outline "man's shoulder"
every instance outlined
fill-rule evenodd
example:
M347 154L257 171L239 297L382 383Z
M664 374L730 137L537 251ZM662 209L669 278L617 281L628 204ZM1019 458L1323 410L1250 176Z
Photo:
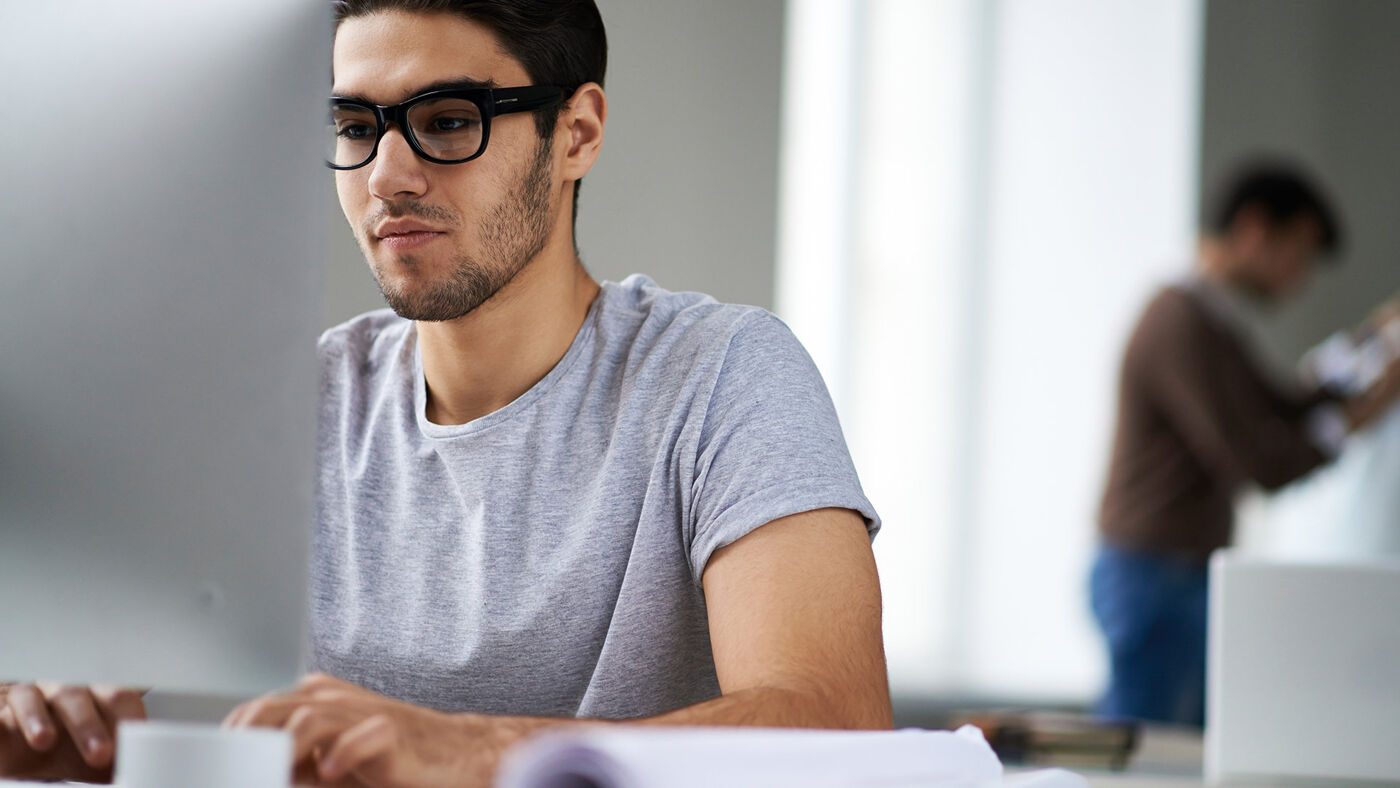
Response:
M1163 342L1174 342L1186 340L1199 340L1213 332L1213 323L1207 309L1187 285L1174 284L1162 287L1150 298L1139 321L1135 335L1135 344L1143 343L1153 345Z
M1245 361L1236 329L1208 303L1209 296L1196 291L1190 283L1164 286L1151 297L1128 343L1124 359L1124 371L1130 376L1157 379L1164 375L1179 375L1183 369L1217 368Z
M675 292L664 289L644 275L632 275L621 282L605 284L607 301L602 321L614 329L626 327L635 344L656 346L674 350L684 348L721 351L729 346L738 335L770 331L790 333L777 318L766 310L756 306L720 302L708 295L695 292Z
M385 352L390 348L401 344L412 329L412 322L400 317L390 309L386 308L365 313L326 330L317 341L318 354L324 362L339 358L353 358L364 359Z
M1150 298L1144 311L1144 320L1155 319L1176 321L1198 319L1203 316L1203 312L1189 285L1184 283L1172 283L1160 287Z

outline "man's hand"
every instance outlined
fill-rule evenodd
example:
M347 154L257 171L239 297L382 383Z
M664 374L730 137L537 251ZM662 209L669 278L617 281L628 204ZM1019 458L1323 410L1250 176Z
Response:
M1350 430L1354 432L1365 429L1387 412L1400 398L1400 357L1391 361L1380 378L1373 383L1369 389L1342 404Z
M45 682L34 684L16 684L0 687L0 776L33 779L74 779L92 782L109 782L115 751L115 728L120 720L146 718L141 692L104 686L84 687Z
M429 788L435 786L487 786L502 750L518 736L509 735L510 721L469 714L449 714L407 704L325 675L311 675L288 693L264 697L236 708L225 721L225 725L285 728L294 738L294 780L297 784L332 788Z

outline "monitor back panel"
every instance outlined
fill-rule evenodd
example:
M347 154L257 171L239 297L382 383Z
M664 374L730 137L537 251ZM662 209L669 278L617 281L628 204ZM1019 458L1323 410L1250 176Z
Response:
M246 695L293 681L303 661L307 555L312 522L317 376L315 362L328 198L317 139L328 80L330 19L326 3L250 0L234 3L64 1L0 4L0 62L12 117L0 126L0 155L7 188L0 198L0 275L0 661L0 680L46 678Z
M1215 556L1211 566L1206 753L1206 776L1214 782L1266 779L1400 781L1400 614L1400 561L1336 564L1278 563L1223 551Z

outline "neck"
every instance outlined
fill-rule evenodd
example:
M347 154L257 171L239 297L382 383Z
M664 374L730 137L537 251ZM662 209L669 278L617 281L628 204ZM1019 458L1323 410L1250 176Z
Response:
M554 240L497 294L468 314L453 321L417 323L417 332L427 390L427 418L434 423L448 425L467 423L504 407L534 386L562 359L576 336L600 288L576 257L568 235L555 234Z

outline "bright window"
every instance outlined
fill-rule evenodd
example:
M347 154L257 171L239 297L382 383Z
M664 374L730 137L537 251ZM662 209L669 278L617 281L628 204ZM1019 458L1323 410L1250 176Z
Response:
M1087 610L1085 575L1094 544L1093 520L1109 441L1118 353L1149 289L1188 266L1195 218L1202 0L789 0L777 309L808 346L832 388L863 482L887 525L876 546L885 592L887 646L895 692L1082 702L1097 692L1104 665Z

